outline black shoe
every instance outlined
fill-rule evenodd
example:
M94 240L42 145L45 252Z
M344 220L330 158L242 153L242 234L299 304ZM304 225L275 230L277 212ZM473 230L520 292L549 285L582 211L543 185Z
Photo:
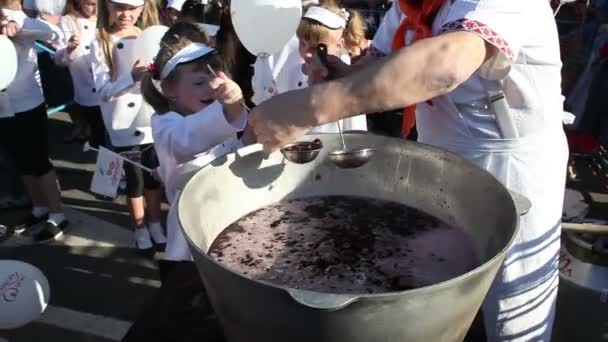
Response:
M51 222L46 222L44 227L41 231L34 235L33 239L35 243L45 243L50 242L62 236L63 234L63 230L68 226L69 222L65 220L58 226Z
M42 215L44 216L38 217L34 216L31 212L21 221L23 222L19 224L14 227L13 231L18 234L22 234L25 230L29 228L45 221L49 218L48 214Z

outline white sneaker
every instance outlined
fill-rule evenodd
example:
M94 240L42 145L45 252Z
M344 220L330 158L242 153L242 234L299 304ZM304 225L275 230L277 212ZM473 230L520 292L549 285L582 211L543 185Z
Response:
M135 231L135 242L138 249L142 250L146 250L150 249L154 246L151 239L150 234L147 228L136 228Z
M159 223L152 223L148 225L148 229L151 236L155 244L166 244L166 239L162 225Z

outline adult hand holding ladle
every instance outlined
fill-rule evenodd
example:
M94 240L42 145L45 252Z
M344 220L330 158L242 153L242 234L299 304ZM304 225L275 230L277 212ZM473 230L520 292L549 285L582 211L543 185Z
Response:
M330 160L337 166L341 168L357 168L366 164L375 153L375 148L365 148L349 149L346 145L342 129L340 120L336 121L336 122L341 139L343 149L330 152L329 155ZM317 53L321 62L327 69L327 78L331 80L332 76L331 69L327 67L327 55L328 53L326 44L318 44Z

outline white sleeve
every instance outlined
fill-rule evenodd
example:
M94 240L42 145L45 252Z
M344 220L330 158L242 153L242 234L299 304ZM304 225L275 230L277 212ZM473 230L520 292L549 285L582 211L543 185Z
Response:
M247 121L246 113L233 124L228 123L222 109L222 105L217 102L213 103L199 112L185 117L173 112L160 115L156 114L152 119L152 129L155 145L161 145L175 158L178 163L184 163L190 161L197 155L206 151L233 136L239 131L243 129Z
M392 50L392 43L394 35L405 16L401 12L399 8L398 1L394 1L391 7L387 12L384 17L373 39L370 53L374 55L389 55Z
M69 16L62 16L61 21L59 26L61 30L65 33L62 40L60 41L54 57L55 63L61 66L68 66L71 62L75 60L76 54L74 53L70 55L67 51L67 46L71 37L76 34L73 31L75 26L71 24L72 20Z
M58 31L60 31L58 27L42 20L26 17L23 22L22 29L27 31L31 30L34 34L28 36L33 40L37 40L46 41L55 44L59 42L63 35Z
M527 0L455 0L446 19L442 24L441 33L460 31L466 31L477 35L495 47L495 55L484 63L478 71L479 75L490 80L502 79L507 75L521 50L522 46L522 41L525 35L526 25L521 25L523 10L528 5Z
M119 76L116 80L112 81L111 76L111 71L109 66L106 62L106 60L98 41L96 39L91 45L91 51L90 55L94 81L96 90L100 95L102 101L110 101L123 94L135 86L135 82L132 77L131 73L127 73Z

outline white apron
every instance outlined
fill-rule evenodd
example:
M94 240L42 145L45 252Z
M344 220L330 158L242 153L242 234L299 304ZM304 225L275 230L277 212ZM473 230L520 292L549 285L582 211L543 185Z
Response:
M448 0L437 16L433 29L435 36L444 32L466 31L476 34L497 48L499 52L479 69L477 73L450 94L432 100L432 104L418 104L416 117L419 141L453 152L489 171L508 188L525 196L533 203L528 214L521 218L520 229L500 271L483 304L483 313L488 341L550 341L558 282L558 255L560 244L561 220L568 154L568 149L562 126L563 100L560 90L560 71L559 48L555 24L549 4L544 0ZM499 87L505 94L510 112L508 118L515 130L517 138L507 139L499 128L495 111L487 100L488 80L500 80ZM386 16L374 40L374 48L383 54L390 54L390 44L395 31L404 15L394 6Z

